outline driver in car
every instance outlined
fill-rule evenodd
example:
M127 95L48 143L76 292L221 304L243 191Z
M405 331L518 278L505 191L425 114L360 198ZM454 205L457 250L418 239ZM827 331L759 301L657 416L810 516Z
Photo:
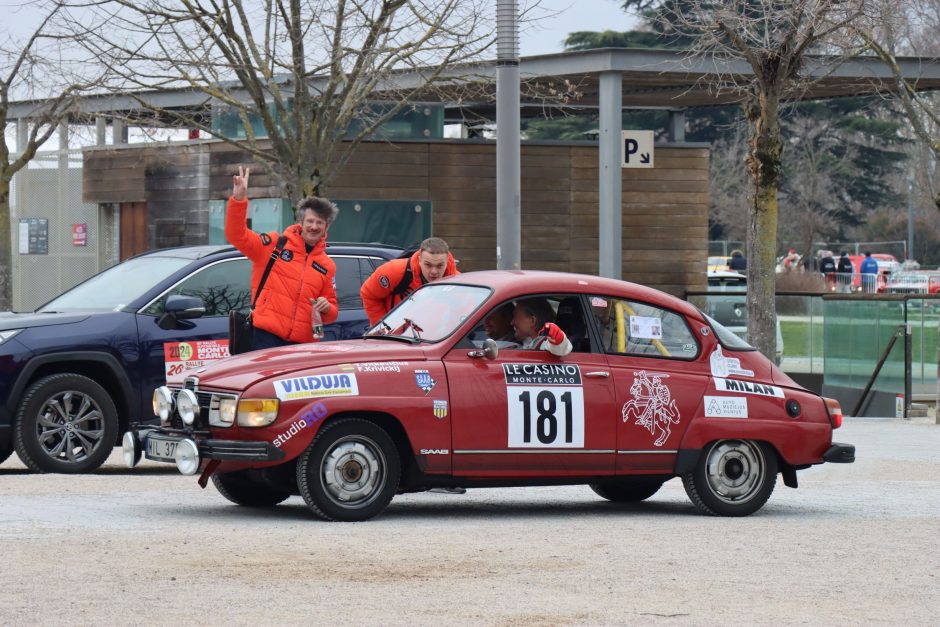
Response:
M520 342L522 350L546 350L556 356L561 357L569 354L572 350L572 345L564 332L554 322L554 311L546 299L540 298L530 298L517 301L513 312L512 321L516 339Z

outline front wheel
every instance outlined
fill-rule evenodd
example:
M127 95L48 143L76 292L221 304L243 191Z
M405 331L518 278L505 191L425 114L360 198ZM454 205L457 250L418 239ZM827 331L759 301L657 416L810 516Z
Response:
M77 374L61 373L42 378L27 389L16 415L14 431L14 444L16 452L24 464L33 471L74 474L92 471L105 462L116 444L118 432L118 417L114 402L106 390L92 379Z
M394 442L384 429L371 422L356 418L345 418L323 425L316 438L297 461L297 481L300 492L309 508L319 517L333 521L362 521L373 517L385 509L397 490L400 478L400 458Z
M607 500L620 503L639 502L651 497L662 487L663 481L619 480L621 481L590 484L591 489L598 495Z
M750 515L760 509L769 498L775 486L777 470L777 459L775 451L766 443L743 440L723 440L712 443L703 451L693 472L682 477L687 494L699 510L710 515L737 517Z
M268 507L276 505L284 501L290 496L289 492L273 488L264 482L252 479L244 470L236 472L212 475L213 484L222 496L235 504L250 507Z

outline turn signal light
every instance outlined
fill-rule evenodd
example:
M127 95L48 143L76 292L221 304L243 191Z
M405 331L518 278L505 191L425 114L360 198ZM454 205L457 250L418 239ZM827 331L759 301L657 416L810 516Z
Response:
M828 411L833 428L836 429L842 426L843 418L842 409L840 404L837 400L829 398L823 398Z

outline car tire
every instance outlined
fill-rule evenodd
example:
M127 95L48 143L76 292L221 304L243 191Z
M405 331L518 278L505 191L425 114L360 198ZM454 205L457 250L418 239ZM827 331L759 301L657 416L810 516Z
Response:
M663 482L659 481L619 480L621 481L590 484L590 488L599 496L612 502L623 503L640 502L653 496L661 487Z
M750 515L760 509L769 498L775 486L778 467L776 452L767 443L745 440L720 440L709 445L702 452L693 472L683 476L682 480L689 498L699 510L709 515L737 517Z
M103 387L88 377L69 373L62 373L44 377L29 387L20 402L14 425L14 447L21 461L32 471L71 474L85 473L98 468L110 455L116 443L119 428L117 410L111 397Z
M262 481L253 479L243 471L230 473L216 474L212 475L213 484L223 497L235 504L248 507L269 507L277 505L292 495L288 492L274 488Z
M382 512L392 499L399 485L401 465L397 447L387 432L374 423L358 418L344 418L326 424L320 429L315 439L297 461L297 482L299 490L309 508L322 519L333 521L364 521Z

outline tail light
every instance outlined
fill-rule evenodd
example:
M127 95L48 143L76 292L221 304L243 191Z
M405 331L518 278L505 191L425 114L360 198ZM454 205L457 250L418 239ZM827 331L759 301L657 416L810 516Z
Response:
M841 405L837 400L829 398L823 398L830 417L830 420L834 429L841 427L843 421L843 417Z

